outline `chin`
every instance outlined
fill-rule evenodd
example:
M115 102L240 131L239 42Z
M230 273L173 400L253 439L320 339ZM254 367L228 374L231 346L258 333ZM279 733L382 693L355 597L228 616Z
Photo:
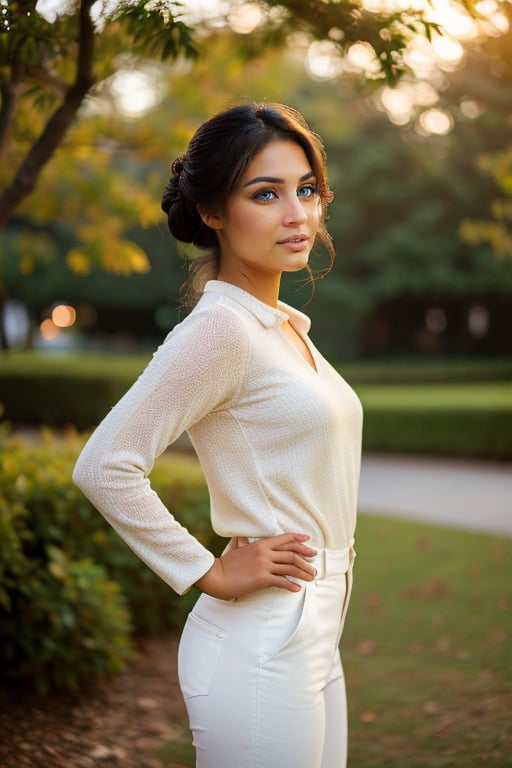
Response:
M293 264L288 264L282 271L289 272L298 272L307 268L309 260L309 257L304 259L298 260Z

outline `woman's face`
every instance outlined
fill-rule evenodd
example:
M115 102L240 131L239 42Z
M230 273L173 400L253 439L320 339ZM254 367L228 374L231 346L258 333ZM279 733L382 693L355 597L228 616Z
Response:
M237 282L236 274L253 281L267 277L279 277L283 271L295 271L303 269L307 264L321 220L321 202L316 188L317 180L302 147L291 140L274 140L252 159L237 186L228 200L225 212L217 215L205 217L206 223L217 231L220 248L220 277Z

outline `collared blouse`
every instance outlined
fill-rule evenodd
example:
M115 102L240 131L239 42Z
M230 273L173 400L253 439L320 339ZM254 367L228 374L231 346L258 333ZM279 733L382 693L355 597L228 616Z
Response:
M213 566L214 556L167 509L150 485L149 475L158 456L185 431L189 434L202 467L210 494L212 526L220 536L266 537L288 532L309 534L313 547L340 548L350 545L355 529L361 450L362 408L354 391L318 351L308 337L310 318L280 301L275 309L235 285L216 280L208 282L194 310L170 332L140 377L96 429L80 455L73 476L78 486L142 560L181 595ZM287 319L306 343L315 365L308 363L285 335L281 326Z

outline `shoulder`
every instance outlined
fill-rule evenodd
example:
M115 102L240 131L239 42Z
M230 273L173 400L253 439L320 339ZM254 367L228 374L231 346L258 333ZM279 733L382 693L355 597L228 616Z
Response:
M156 351L153 359L165 367L178 364L181 369L186 365L191 372L195 369L199 375L199 369L208 368L211 374L220 373L224 376L233 374L235 368L240 373L245 367L250 355L251 344L250 333L244 320L230 307L222 303L199 302L189 315L174 327Z
M218 347L228 343L245 346L249 340L249 329L242 314L237 312L235 307L223 302L211 302L201 299L191 312L179 323L175 326L165 339L164 345L177 339L193 341L201 345Z

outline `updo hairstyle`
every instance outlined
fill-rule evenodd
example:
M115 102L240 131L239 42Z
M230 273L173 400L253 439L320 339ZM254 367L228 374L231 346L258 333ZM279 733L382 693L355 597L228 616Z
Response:
M252 159L273 140L292 140L302 147L316 177L317 187L322 205L321 223L317 236L329 253L330 263L322 275L330 270L334 257L332 241L325 227L325 214L333 196L328 184L325 153L321 138L309 128L301 114L292 108L281 104L245 103L225 110L213 116L201 125L192 138L185 153L172 163L172 175L164 191L161 208L167 213L169 230L178 241L192 244L208 253L190 262L188 279L182 287L182 302L184 306L193 306L200 296L207 281L216 278L219 270L220 251L216 231L204 223L199 212L215 214L225 213L227 202Z

